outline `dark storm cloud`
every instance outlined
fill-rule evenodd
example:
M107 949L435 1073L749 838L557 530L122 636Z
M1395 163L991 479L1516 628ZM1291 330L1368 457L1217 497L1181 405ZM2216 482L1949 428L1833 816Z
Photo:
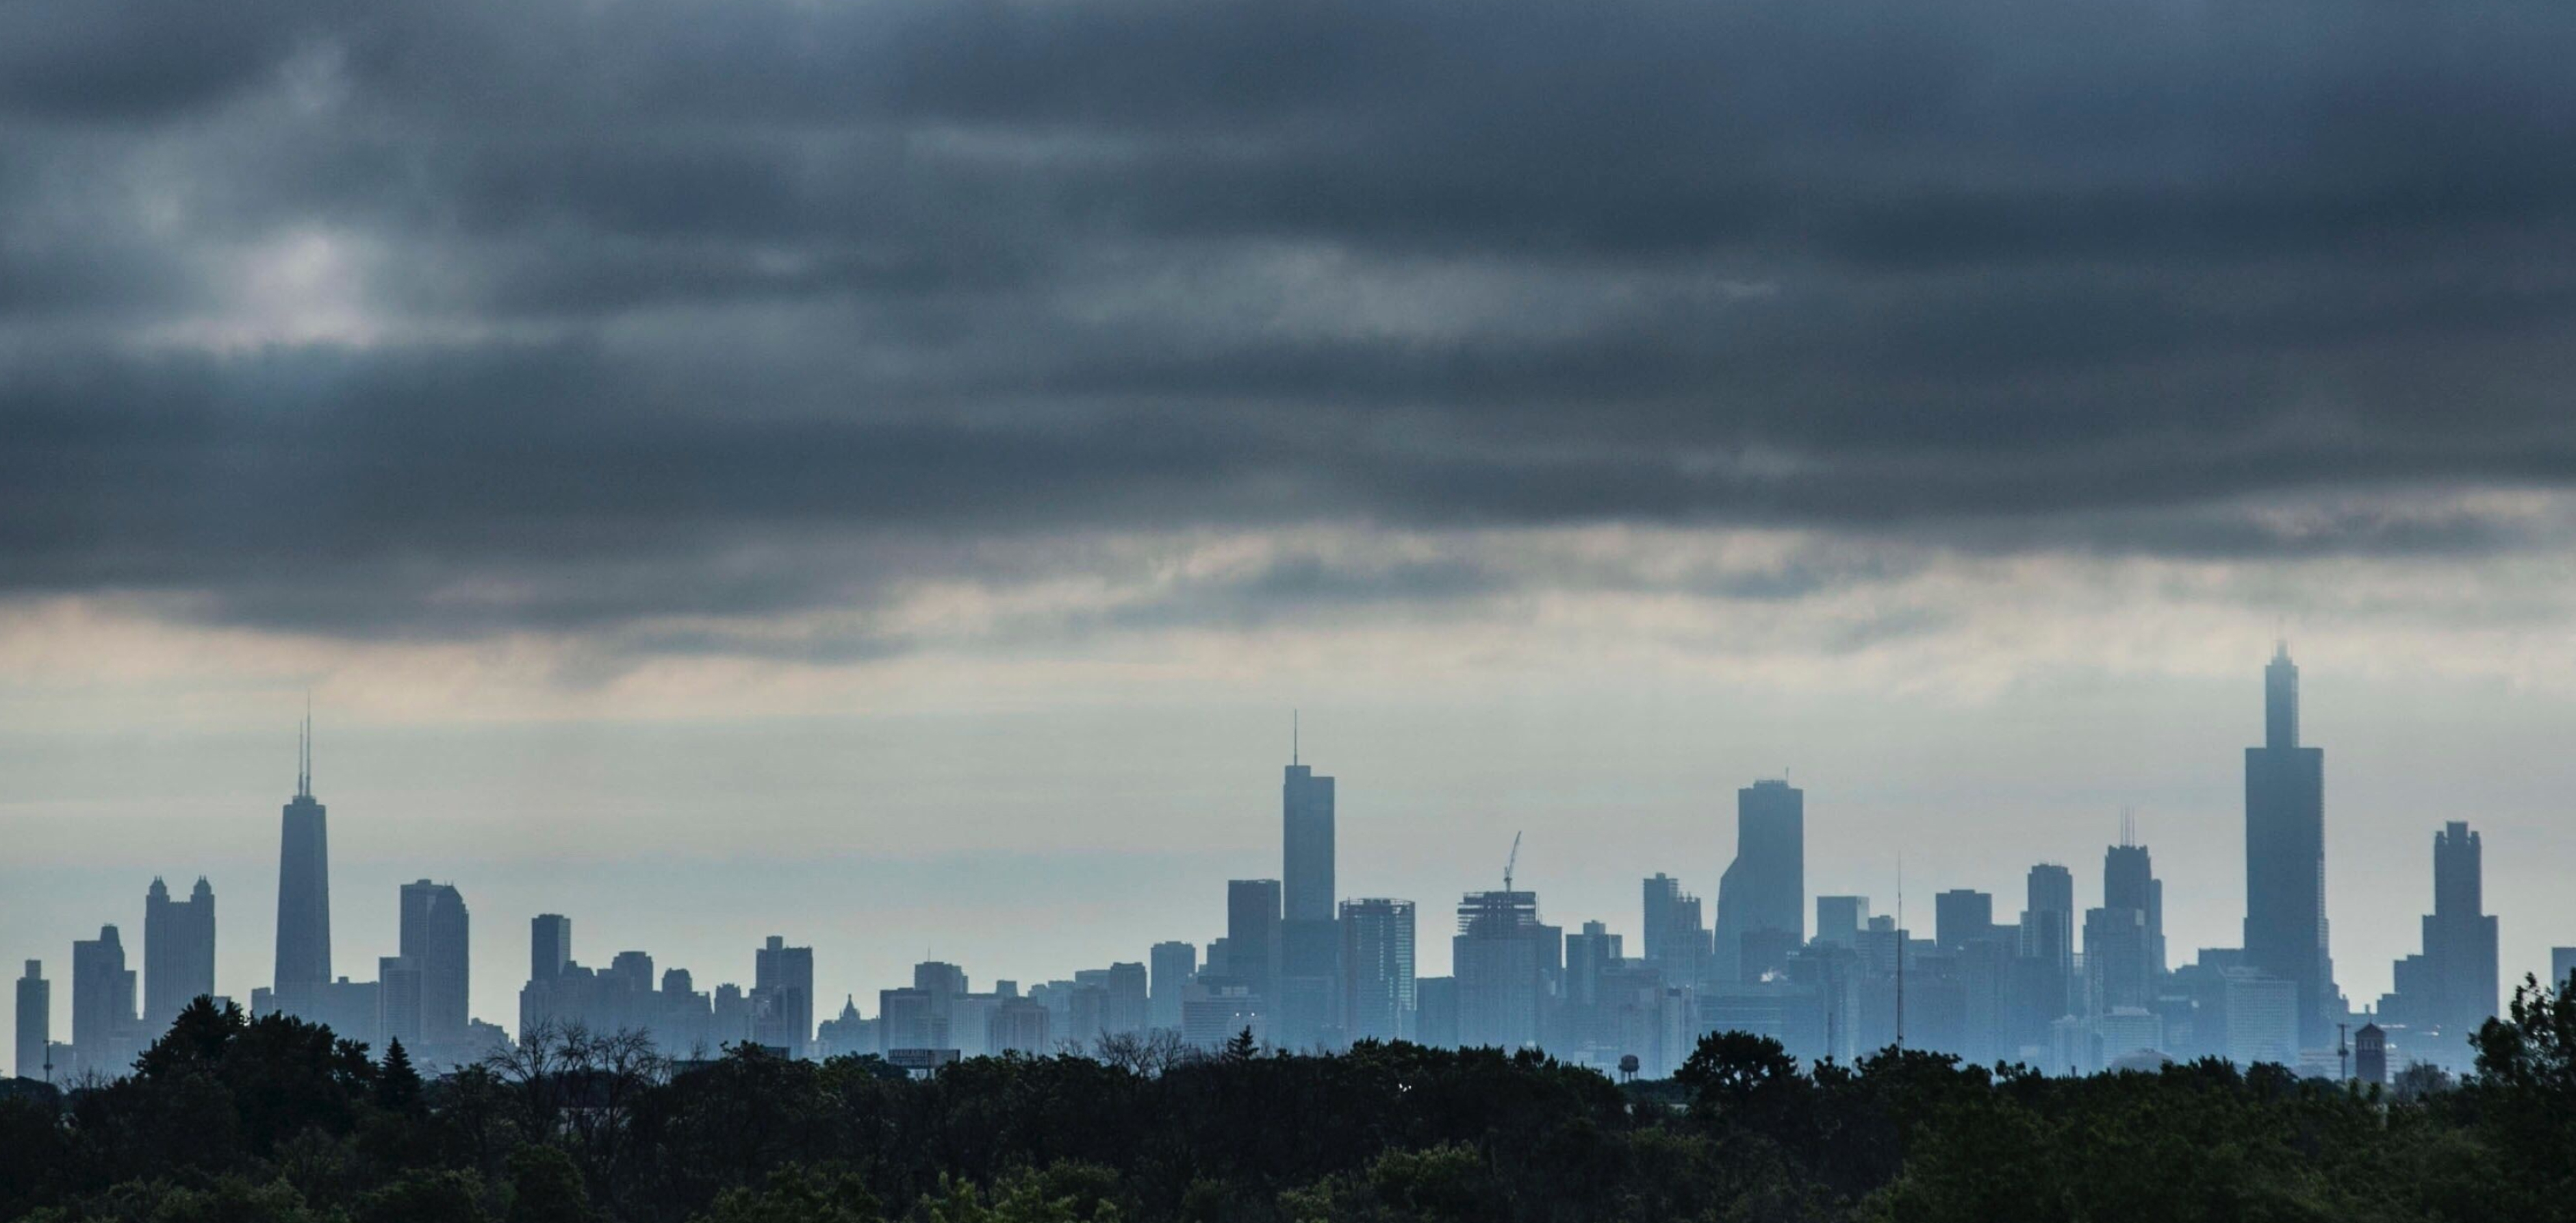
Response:
M2382 493L2564 486L2575 477L2576 11L2549 4L1792 3L701 3L644 3L199 7L43 4L0 14L0 591L142 591L198 617L325 632L470 634L869 605L911 577L1042 571L1019 541L1121 532L1339 524L1439 528L1616 522L1801 526L1950 547L2219 557L2470 554L2546 544L2483 510L2399 511L2362 503ZM1539 581L1622 582L1480 564L1281 564L1111 619L1248 623L1272 609L1475 598ZM1830 567L1677 583L1719 598L1796 598L1869 576ZM2302 520L2266 512L2274 498L2361 499ZM684 651L727 634L658 629L635 648Z

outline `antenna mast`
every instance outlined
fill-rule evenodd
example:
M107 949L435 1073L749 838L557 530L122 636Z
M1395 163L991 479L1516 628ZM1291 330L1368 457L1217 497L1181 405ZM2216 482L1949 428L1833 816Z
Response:
M297 797L309 797L311 793L311 752L312 730L311 695L308 688L305 716L300 731L297 788Z
M1896 975L1895 1006L1895 1047L1901 1051L1904 1046L1905 967L1908 939L1903 917L1904 905L1902 858L1901 852L1897 860L1897 917L1895 935Z

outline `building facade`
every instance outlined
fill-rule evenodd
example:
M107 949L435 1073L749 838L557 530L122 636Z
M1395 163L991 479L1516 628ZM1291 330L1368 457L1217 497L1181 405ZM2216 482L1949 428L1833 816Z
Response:
M470 949L470 915L456 887L424 879L401 885L398 934L400 955L418 973L419 1011L418 1038L407 1043L451 1046L464 1042L469 1018ZM644 988L651 989L649 967Z
M1763 780L1739 790L1736 856L1721 876L1711 969L1719 980L1739 980L1746 976L1742 958L1745 936L1763 931L1786 933L1791 944L1803 943L1805 921L1803 792L1782 780Z
M165 1029L193 999L214 994L215 904L209 881L198 878L187 901L173 900L164 882L156 876L147 891L145 903L144 989L143 1022L147 1030L156 1033Z
M44 978L40 959L25 960L23 976L15 984L15 1034L13 1072L17 1078L48 1079L48 1049L51 1043L50 1014L50 982Z
M2299 672L2282 644L2265 670L2265 742L2245 751L2247 905L2243 944L2247 965L2290 984L2296 992L2297 1038L2304 1048L2330 1048L2343 1003L2333 981L2325 907L2325 878L2322 749L2301 745L2299 730Z
M283 809L273 991L278 1004L293 1012L300 1000L309 999L333 982L328 867L327 810L311 793L310 748L308 728L295 795Z
M1343 939L1341 962L1343 973L1341 1030L1346 1039L1390 1041L1412 1038L1415 990L1416 905L1410 900L1371 898L1341 902L1338 920Z

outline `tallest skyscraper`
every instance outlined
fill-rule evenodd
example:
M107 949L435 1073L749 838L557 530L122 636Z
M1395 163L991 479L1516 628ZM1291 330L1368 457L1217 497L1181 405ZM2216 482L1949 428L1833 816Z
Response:
M283 809L275 957L275 997L290 1006L299 1001L309 1003L332 980L326 810L311 794L311 723L308 715L300 742L297 793Z
M2298 671L2282 642L2265 671L2265 743L2246 751L2246 841L2247 909L2244 927L2244 953L2249 966L2294 984L2300 1041L2306 1048L2329 1048L2341 998L2333 982L2325 907L2321 749L2300 745Z

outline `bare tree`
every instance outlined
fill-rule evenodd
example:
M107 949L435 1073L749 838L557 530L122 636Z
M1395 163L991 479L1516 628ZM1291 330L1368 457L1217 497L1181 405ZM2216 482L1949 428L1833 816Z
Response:
M1146 1077L1158 1077L1176 1067L1198 1059L1202 1054L1186 1042L1176 1030L1159 1028L1146 1031L1105 1034L1095 1040L1090 1056L1109 1065L1125 1069Z
M616 1184L616 1170L627 1154L627 1141L636 1106L650 1089L669 1080L671 1061L657 1050L649 1031L626 1029L601 1034L578 1022L558 1023L549 1019L530 1030L515 1048L497 1049L484 1065L517 1093L530 1133L542 1139L562 1139L595 1184Z

